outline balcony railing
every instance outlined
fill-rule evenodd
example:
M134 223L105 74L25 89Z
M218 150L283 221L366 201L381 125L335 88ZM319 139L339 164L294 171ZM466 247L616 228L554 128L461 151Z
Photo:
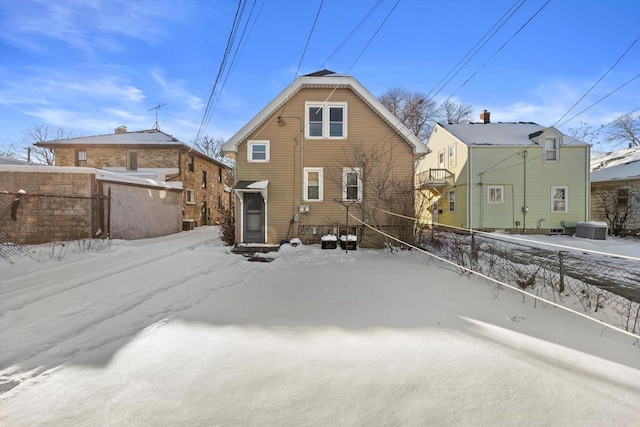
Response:
M454 174L446 169L430 169L419 174L417 182L418 187L440 187L448 185L453 185L454 178Z

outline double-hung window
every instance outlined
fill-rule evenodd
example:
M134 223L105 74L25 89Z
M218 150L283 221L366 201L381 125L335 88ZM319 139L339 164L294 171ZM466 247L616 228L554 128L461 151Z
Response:
M629 205L629 188L627 187L621 187L616 190L617 195L616 200L616 205L619 207L625 207Z
M202 185L201 183L202 188L206 188L207 186L207 173L206 171L202 171Z
M187 204L195 204L196 202L196 194L195 190L189 189L187 189L185 193L186 203Z
M502 204L504 201L504 186L487 186L487 204Z
M87 165L87 152L84 150L80 150L76 151L76 166L82 167L86 167Z
M451 212L455 212L455 189L452 189L448 191L448 211Z
M323 201L323 168L315 168L309 167L304 169L304 192L303 197L304 201Z
M452 168L456 166L456 146L451 144L448 148L448 168Z
M559 142L558 138L554 137L545 137L544 140L544 161L549 162L555 162L559 161Z
M267 140L249 140L247 148L247 162L259 162L266 163L270 161L270 142Z
M551 213L564 213L568 212L568 187L564 186L551 186Z
M347 138L347 103L317 103L307 102L305 105L306 109L305 113L306 124L305 137L312 139L318 138L343 139Z
M343 192L342 197L344 201L362 201L362 194L363 190L362 181L362 172L361 168L343 168Z

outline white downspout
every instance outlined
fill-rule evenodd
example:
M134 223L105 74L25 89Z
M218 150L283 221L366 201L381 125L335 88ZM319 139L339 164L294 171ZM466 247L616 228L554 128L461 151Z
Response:
M585 200L585 221L590 221L590 145L587 145L586 149L585 168L585 183L586 187L585 192L586 195Z
M468 162L469 166L468 171L468 202L467 217L468 215L467 224L469 229L471 230L473 229L472 224L472 218L473 218L472 214L473 210L472 205L473 200L472 193L473 184L472 181L472 152L471 154L472 149L470 145L468 148Z

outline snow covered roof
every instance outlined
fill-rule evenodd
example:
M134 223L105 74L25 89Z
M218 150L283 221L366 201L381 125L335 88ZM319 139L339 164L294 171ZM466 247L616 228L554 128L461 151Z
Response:
M640 146L627 149L619 150L599 155L592 156L591 161L591 182L602 182L616 180L640 179Z
M181 182L168 182L135 176L124 173L117 173L86 167L71 167L51 166L41 165L37 166L29 165L8 165L0 164L0 172L22 172L45 173L62 173L85 174L91 174L95 175L96 180L124 183L149 187L180 190L183 188Z
M335 73L328 70L324 70L299 77L290 85L286 88L223 145L223 151L233 153L237 152L237 146L295 95L304 88L349 88L361 99L404 139L413 149L414 154L424 154L428 152L425 144L381 104L379 100L374 96L352 76Z
M41 164L30 162L12 158L0 156L0 165L21 165L38 166L42 166Z
M553 127L545 127L532 122L507 122L485 123L476 123L472 122L455 124L443 123L438 123L432 132L437 132L438 126L443 128L454 136L461 142L469 146L524 146L536 143L536 138L549 129L562 134ZM563 145L582 146L587 146L585 143L569 136L563 135Z
M184 144L174 137L156 129L147 130L109 134L65 139L41 142L35 145L50 148L61 146L82 145L155 145L182 146Z

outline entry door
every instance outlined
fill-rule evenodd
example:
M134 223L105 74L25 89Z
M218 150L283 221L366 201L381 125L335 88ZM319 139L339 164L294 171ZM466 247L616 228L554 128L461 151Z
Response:
M207 211L208 209L206 201L204 201L203 203L202 201L201 214L201 225L208 225L208 218Z
M249 243L265 243L265 238L264 230L265 208L264 199L260 193L244 193L244 242Z

